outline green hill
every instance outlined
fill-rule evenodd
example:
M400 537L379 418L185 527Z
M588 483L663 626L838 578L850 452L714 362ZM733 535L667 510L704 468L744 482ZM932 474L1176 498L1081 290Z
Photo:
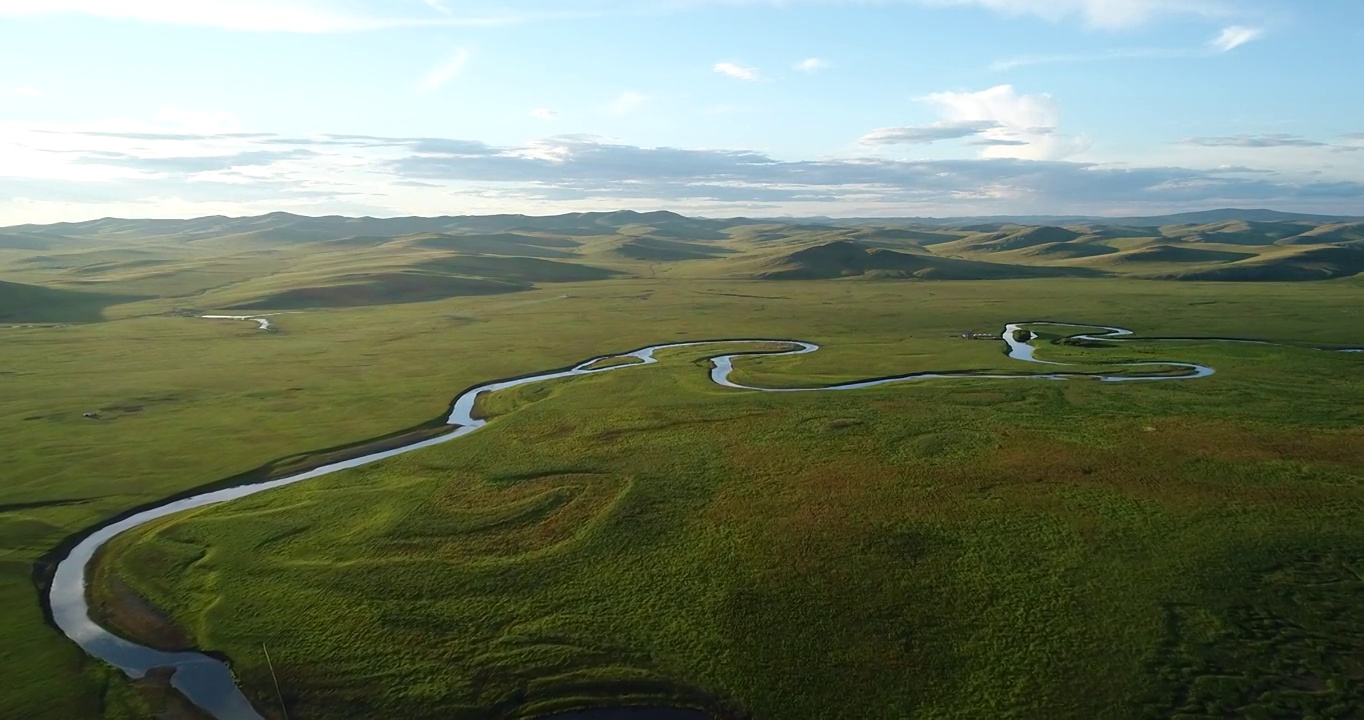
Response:
M31 250L46 250L60 243L59 238L36 233L25 232L0 232L0 249Z
M302 243L354 237L398 237L423 233L492 234L509 232L548 233L570 236L611 235L624 226L652 227L656 234L685 239L724 239L723 229L753 221L692 218L665 211L643 213L631 211L614 212L573 213L551 216L505 215L450 217L404 217L390 218L326 216L314 217L282 212L250 217L211 216L184 220L157 220L106 218L92 221L46 225L24 225L0 229L0 233L16 236L37 236L38 241L56 237L119 239L174 238L180 242L218 244L247 241L254 243Z
M571 258L575 255L565 248L575 247L578 243L565 238L541 237L508 232L489 234L456 235L440 233L431 233L399 238L395 241L419 248L475 253L543 258Z
M1118 253L1106 258L1107 263L1229 263L1259 257L1254 253L1223 251L1194 247L1186 247L1167 244L1160 244L1152 246Z
M186 300L207 295L225 304L257 302L288 291L375 284L356 277L398 275L362 292L399 297L424 296L417 286L441 286L433 294L511 290L538 283L600 281L623 274L670 273L694 278L714 273L736 277L1031 277L1064 273L1155 278L1228 268L1213 275L1242 279L1308 279L1349 273L1350 263L1299 257L1297 249L1342 247L1364 241L1364 222L1354 219L1317 220L1310 216L1241 212L1173 216L1176 220L1204 222L1154 228L1134 222L1107 224L1091 218L1034 218L1040 225L1019 225L1020 219L982 218L947 224L929 219L695 218L668 212L618 211L539 216L517 215L376 218L312 217L283 213L237 218L215 216L181 220L133 220L110 218L85 222L0 228L0 270L31 284L75 288L79 282L105 293ZM464 278L463 282L431 280L429 276ZM319 295L328 303L336 292L328 289ZM682 264L645 270L644 265Z
M945 250L950 248L955 252L1002 252L1058 243L1067 243L1082 237L1081 233L1061 227L1043 226L1015 230L1007 229L973 236L942 246Z
M596 267L537 258L482 255L419 256L405 259L402 264L379 264L383 255L371 259L367 257L289 274L276 275L256 286L247 285L237 288L235 302L223 304L228 309L251 310L346 307L421 302L459 296L509 293L532 289L538 283L597 281L616 276L619 272ZM367 267L377 268L369 271L360 271Z
M0 281L0 323L74 323L97 322L103 319L103 311L109 306L140 299L132 296L123 296L71 290L4 281Z
M1314 224L1305 222L1258 222L1239 220L1198 226L1177 226L1165 227L1161 229L1163 236L1187 242L1239 245L1271 245L1280 240L1300 235L1316 227Z
M579 282L603 280L622 274L616 271L588 265L562 262L538 258L473 255L452 255L418 262L413 265L415 270L522 283L551 282Z
M141 249L116 247L105 249L29 256L17 261L15 266L27 269L56 270L85 270L98 267L113 267L120 264L125 264L129 267L146 267L172 262L173 254L167 251L158 252Z
M1094 275L1098 273L1069 269L1008 265L948 258L925 254L911 254L870 247L850 241L837 241L800 250L769 262L755 277L768 280L825 279L848 277L867 277L897 279L924 279L955 280L1041 277L1067 275Z
M624 257L637 260L660 262L680 261L717 258L732 254L737 251L720 246L652 237L634 237L619 244L613 252Z
M1117 249L1104 245L1088 242L1059 242L1042 245L1027 248L1019 252L1019 256L1052 259L1067 259L1097 257L1117 253Z
M1089 237L1103 240L1118 239L1152 238L1158 235L1158 231L1148 227L1130 227L1119 225L1076 225L1069 228Z
M960 240L962 236L953 233L904 228L870 228L851 233L850 238L862 242L874 244L881 242L901 244L915 244L923 246L933 245Z
M1302 252L1252 259L1206 269L1161 277L1165 279L1222 281L1311 281L1354 276L1364 272L1364 247L1325 246L1311 248Z
M800 225L761 223L731 228L727 234L733 241L765 244L798 239L837 238L846 239L854 233L851 229L828 225Z
M508 293L531 289L531 285L479 278L474 278L416 272L358 274L339 277L335 284L296 288L271 294L254 301L228 306L232 310L282 310L307 308L352 307L420 302L459 296Z
M1299 235L1281 240L1280 244L1290 245L1311 244L1334 244L1364 241L1364 222L1354 222L1323 225L1311 229Z

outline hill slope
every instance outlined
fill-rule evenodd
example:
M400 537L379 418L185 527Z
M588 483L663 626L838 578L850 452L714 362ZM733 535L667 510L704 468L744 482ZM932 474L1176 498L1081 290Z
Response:
M560 238L543 237L506 232L504 233L459 235L441 233L429 233L403 237L393 240L413 247L460 252L530 257L550 259L561 259L575 257L569 250L578 244L574 241Z
M1281 240L1280 244L1292 245L1305 244L1324 244L1331 243L1335 244L1364 241L1364 221L1353 223L1336 223L1317 226L1299 235Z
M1313 229L1315 225L1311 223L1293 222L1273 222L1234 221L1197 226L1183 226L1165 227L1161 229L1163 235L1187 242L1198 242L1218 244L1249 245L1253 246L1271 245L1280 240L1296 236Z
M228 306L230 310L284 310L310 308L356 307L429 301L459 296L485 295L516 292L530 289L532 284L418 272L391 272L339 276L332 283L289 289L267 295L256 300Z
M1169 279L1221 281L1311 281L1354 276L1364 272L1364 247L1325 246L1312 248L1302 252L1251 259L1211 268L1162 277Z
M932 278L1050 277L1058 274L1179 279L1197 272L1234 279L1299 280L1352 274L1349 254L1299 255L1298 250L1342 248L1364 241L1364 221L1321 222L1312 216L1253 211L1223 211L1162 217L1162 226L1057 220L1030 227L1001 219L945 225L922 220L776 220L693 218L670 212L618 211L539 216L520 215L375 218L311 217L282 213L240 218L217 216L180 220L102 220L0 229L0 276L32 284L162 298L167 305L206 295L222 304L273 302L355 302L346 296L407 299L475 292L507 292L537 283L601 280L622 274L694 277L834 278L854 276Z
M138 299L131 296L123 296L77 291L4 281L0 281L0 323L67 323L96 322L103 319L103 310L109 306Z
M631 259L656 262L667 262L716 258L735 253L732 249L718 246L685 241L643 236L632 238L620 243L613 252L618 255Z
M986 233L943 245L944 250L950 248L954 251L977 252L1001 252L1057 243L1067 243L1082 237L1081 233L1061 227L1044 226L1018 229L1009 229Z
M236 310L265 310L362 306L421 302L459 296L507 293L532 289L538 283L579 282L602 280L618 275L616 271L587 265L536 258L487 255L449 255L435 257L423 256L387 266L375 265L362 261L272 277L267 284L245 287L251 291L245 299L224 306ZM376 268L370 271L361 270L368 264Z
M1031 277L1051 277L1063 275L1096 275L1091 271L1070 269L1007 265L941 257L925 254L911 254L870 247L851 241L836 241L797 251L769 262L755 277L769 280L826 279L846 277L910 278L949 280L1022 278Z
M1188 247L1165 244L1159 244L1115 254L1104 259L1109 263L1146 263L1150 264L1167 263L1223 263L1239 261L1257 257L1254 253L1247 253L1215 250L1196 247Z

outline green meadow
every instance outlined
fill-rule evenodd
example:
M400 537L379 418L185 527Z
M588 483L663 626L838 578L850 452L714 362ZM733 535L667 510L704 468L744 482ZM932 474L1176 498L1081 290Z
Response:
M118 538L101 556L90 595L109 625L146 643L222 652L263 714L284 717L261 646L267 643L290 718L536 718L564 710L623 705L696 707L718 718L1357 718L1364 708L1364 393L1359 354L1191 340L1077 346L1054 344L1073 331L1039 324L1039 356L1092 373L1125 362L1176 360L1215 366L1210 379L1152 384L948 378L846 392L765 394L710 384L707 358L733 346L666 350L659 364L516 388L480 405L492 422L472 436L398 458L167 519ZM461 389L653 344L698 339L791 338L822 344L814 355L739 359L735 379L755 386L798 387L925 371L1051 372L1006 358L1003 342L961 340L962 331L998 332L1007 321L1048 319L1129 327L1141 337L1249 337L1308 345L1363 346L1359 278L1307 283L1231 283L1012 272L998 279L923 281L877 271L818 281L757 256L764 240L750 227L732 253L697 229L687 243L645 232L562 243L479 237L516 246L516 262L475 249L448 254L449 238L403 239L403 249L308 252L237 237L216 251L137 236L134 255L30 262L33 251L0 256L0 421L5 481L0 487L0 669L9 679L0 716L34 718L193 717L156 679L134 683L86 656L44 621L38 587L64 539L136 507L199 488L306 464L309 455L392 435L440 417ZM274 332L190 313L260 311L273 314ZM1245 262L1244 258L1162 253L1162 262ZM942 268L995 272L968 251ZM864 270L879 253L835 249L832 253Z

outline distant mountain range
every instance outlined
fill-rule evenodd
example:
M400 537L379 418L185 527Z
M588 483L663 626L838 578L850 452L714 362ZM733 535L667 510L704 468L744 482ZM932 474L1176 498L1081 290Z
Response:
M0 228L0 322L87 321L101 316L106 305L146 300L169 307L261 311L425 302L449 297L523 292L547 284L608 281L614 278L725 279L763 281L956 281L1043 278L1129 278L1142 280L1244 282L1333 280L1364 275L1364 219L1229 209L1146 218L992 217L930 219L694 218L671 212L602 212L539 216L515 215L380 218L312 217L281 213L239 218L218 216L179 220L112 219Z
M175 236L187 240L267 231L281 239L310 240L332 238L339 234L389 236L425 232L468 232L493 233L522 230L591 235L637 224L687 233L688 237L707 233L719 240L718 229L764 222L802 225L912 225L972 229L978 226L1012 225L1025 226L1100 225L1142 227L1207 224L1240 221L1267 223L1276 222L1343 223L1364 221L1364 217L1301 214L1262 209L1217 209L1204 211L1145 217L1055 216L1007 216L848 218L814 217L748 218L712 218L690 217L668 211L640 212L628 211L572 213L548 216L509 214L478 216L399 217L388 218L296 215L285 211L250 217L210 216L181 220L107 218L74 223L28 224L0 228L0 247L20 247L42 242L42 237L107 235Z

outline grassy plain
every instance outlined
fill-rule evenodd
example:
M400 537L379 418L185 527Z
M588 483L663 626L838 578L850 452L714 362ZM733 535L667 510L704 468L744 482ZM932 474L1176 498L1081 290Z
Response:
M1219 374L1199 382L1132 385L956 380L835 394L760 395L712 387L692 350L669 354L666 362L508 393L486 431L418 454L177 518L116 542L105 569L169 614L198 647L228 653L251 695L271 713L272 685L258 646L269 642L293 717L519 717L617 698L677 702L752 717L1351 718L1364 711L1364 615L1355 599L1364 584L1364 390L1357 356L1261 346L1178 342L1101 349L1048 347L1045 354L1095 361L1170 359L1209 363ZM778 387L943 369L1024 370L994 343L957 340L957 332L1040 318L1123 325L1144 334L1235 336L1334 344L1360 343L1360 281L1260 285L1064 279L939 283L684 280L664 277L557 284L520 293L281 315L274 334L247 324L158 315L185 304L175 296L115 306L100 324L0 329L0 445L8 475L0 493L0 605L5 612L0 668L13 683L0 699L0 717L144 717L158 700L85 658L44 623L30 577L34 562L68 535L133 507L296 454L384 435L435 418L461 388L658 342L721 337L789 337L823 344L816 355L743 361L741 380ZM243 287L232 283L215 292L227 305Z

